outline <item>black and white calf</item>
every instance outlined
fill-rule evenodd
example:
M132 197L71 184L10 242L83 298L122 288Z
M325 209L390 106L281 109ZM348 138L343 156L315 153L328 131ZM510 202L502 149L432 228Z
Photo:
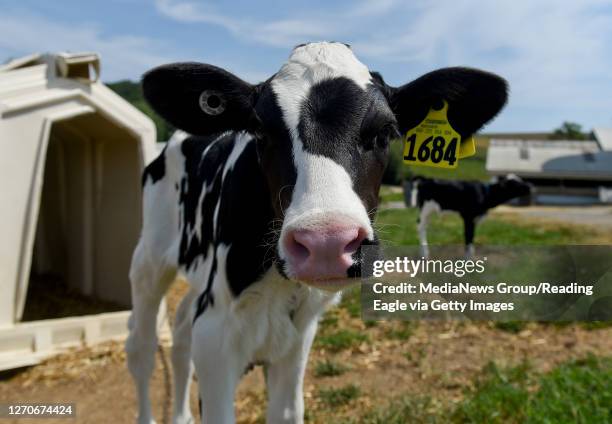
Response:
M307 358L321 312L340 297L335 291L359 275L360 247L378 243L372 224L377 207L378 193L391 139L422 121L434 101L447 100L454 127L466 138L497 114L506 102L506 82L493 74L466 68L443 68L398 88L387 86L378 73L371 73L344 44L323 42L297 46L280 70L265 82L253 86L218 67L197 63L170 64L153 69L143 77L144 97L160 115L185 132L175 135L158 158L145 170L143 231L134 255L130 273L133 305L127 349L128 365L137 385L140 423L152 422L148 388L156 346L156 316L161 299L178 273L190 283L191 289L178 308L172 353L175 394L174 423L192 422L188 399L193 363L197 374L204 422L219 424L234 422L233 397L237 383L249 364L266 363L269 402L266 420L273 423L303 421L302 385Z
M417 224L422 256L429 257L429 250L426 232L428 218L433 212L450 211L458 213L462 217L464 224L464 236L467 256L473 256L474 252L473 242L477 223L490 209L518 197L529 195L531 191L531 186L515 175L511 174L505 177L500 177L492 183L473 181L440 180L418 177L412 180L411 207L418 207L420 211Z

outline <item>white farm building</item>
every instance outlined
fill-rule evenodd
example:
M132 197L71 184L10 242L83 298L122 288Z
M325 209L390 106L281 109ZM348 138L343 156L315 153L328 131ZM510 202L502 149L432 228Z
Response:
M609 201L609 194L612 189L612 129L594 129L595 140L513 140L491 139L486 161L486 171L492 175L515 174L534 184L539 196L580 197L587 201Z

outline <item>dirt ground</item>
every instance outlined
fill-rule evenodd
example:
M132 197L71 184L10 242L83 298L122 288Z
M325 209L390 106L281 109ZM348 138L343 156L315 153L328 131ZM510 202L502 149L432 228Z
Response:
M331 353L319 348L313 350L305 386L306 407L311 422L326 423L331 418L356 417L374 405L379 405L401 395L429 395L442 402L457 401L489 361L510 365L528 359L535 369L545 371L564 361L591 353L608 356L612 355L612 328L587 330L579 325L561 326L530 324L517 334L501 331L489 323L423 322L413 327L407 341L387 337L391 329L406 324L386 322L367 328L359 318L350 317L346 309L336 309L333 313L338 320L337 326L367 333L371 341L337 353ZM37 366L0 375L0 402L74 402L76 406L78 423L133 423L136 412L135 392L126 367L122 342L112 342L91 348L75 350L51 359ZM265 405L265 393L261 368L256 368L245 376L235 397L239 423L261 422ZM152 395L155 415L159 423L163 423L169 400L167 372L158 353L156 369L152 381ZM330 410L317 395L319 389L344 386L351 383L360 387L362 395L349 405ZM348 372L336 377L315 377L313 364L328 358L348 367ZM0 422L41 423L40 419L0 420ZM191 399L193 411L197 414L197 396L194 384ZM64 423L66 419L43 421ZM167 347L164 358L170 358Z

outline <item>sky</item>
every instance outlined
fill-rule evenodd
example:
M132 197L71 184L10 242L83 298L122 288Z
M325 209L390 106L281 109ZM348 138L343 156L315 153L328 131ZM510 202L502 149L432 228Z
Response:
M612 127L612 0L352 0L294 2L289 0L235 0L230 2L215 0L0 0L0 62L35 52L75 51L96 51L102 57L102 81L109 82L124 79L138 80L148 68L172 61L200 61L220 66L251 82L264 80L280 68L294 45L309 41L331 40L349 43L359 59L371 69L381 72L388 84L398 86L434 69L450 66L478 67L499 74L510 83L510 100L505 110L484 129L488 132L548 131L567 121L577 122L587 130L597 126Z

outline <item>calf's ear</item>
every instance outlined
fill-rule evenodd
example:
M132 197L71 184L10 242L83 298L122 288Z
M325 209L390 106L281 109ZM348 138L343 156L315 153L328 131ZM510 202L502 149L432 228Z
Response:
M508 90L506 81L497 75L480 70L461 67L454 67L440 69L426 74L411 82L397 88L389 87L388 94L390 105L396 116L401 131L405 132L419 124L425 117L432 106L440 105L442 100L448 103L448 119L453 128L464 138L471 136L485 124L498 114L507 101Z
M150 70L143 76L142 83L144 97L156 112L176 127L194 135L206 135L229 130L248 130L254 117L253 101L255 94L255 87L223 69L207 64L189 62L168 64Z

